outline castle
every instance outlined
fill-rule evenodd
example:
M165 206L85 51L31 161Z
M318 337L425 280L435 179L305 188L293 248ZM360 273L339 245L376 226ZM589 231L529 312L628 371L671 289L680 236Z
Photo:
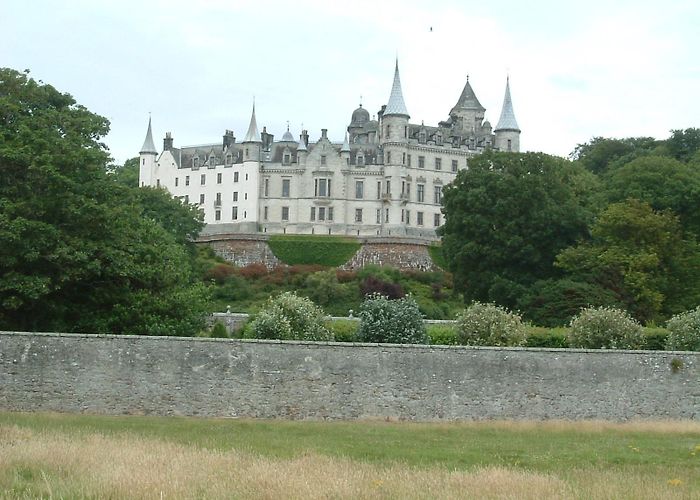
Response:
M160 155L153 142L150 118L145 140L140 152L139 185L162 187L184 202L197 204L204 210L207 233L271 233L414 237L428 240L436 238L436 230L442 223L441 202L442 188L453 180L459 170L467 168L469 158L489 148L504 151L519 151L519 129L513 110L508 79L501 115L495 130L485 118L485 109L478 100L468 80L447 119L434 126L412 123L403 97L397 61L388 103L379 109L376 120L361 106L354 110L342 144L330 142L325 128L316 143L310 143L308 131L303 130L297 142L288 129L277 142L265 127L259 133L254 104L249 127L242 141L237 142L232 130L226 130L222 142L181 148L174 148L172 135L167 132Z

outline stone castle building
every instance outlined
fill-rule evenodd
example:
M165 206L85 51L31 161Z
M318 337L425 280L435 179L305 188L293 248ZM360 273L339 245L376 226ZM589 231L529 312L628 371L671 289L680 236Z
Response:
M442 224L441 204L442 188L453 180L459 170L467 168L469 158L489 148L504 151L519 151L519 128L513 111L508 80L500 120L493 130L467 78L463 91L446 119L433 126L412 123L403 97L397 62L388 103L379 110L375 120L361 104L353 113L342 144L330 142L325 128L315 143L310 143L308 131L303 130L298 141L287 130L278 141L264 128L259 133L254 106L247 133L239 143L230 129L226 131L221 142L176 149L171 133L165 135L162 152L158 153L153 142L150 118L145 140L140 152L140 186L161 186L184 202L197 204L204 210L207 233L275 233L436 238L435 230Z

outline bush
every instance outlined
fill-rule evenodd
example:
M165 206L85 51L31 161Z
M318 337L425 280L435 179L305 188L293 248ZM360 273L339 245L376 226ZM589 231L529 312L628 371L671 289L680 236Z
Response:
M422 344L427 344L429 341L420 311L416 302L409 296L395 300L391 300L384 296L375 294L367 297L360 307L359 316L361 321L358 333L360 340L364 342Z
M252 263L237 270L237 274L243 278L250 279L259 278L268 274L268 271L265 265L261 263Z
M211 329L209 337L214 338L229 338L228 333L224 324L218 321L216 321Z
M222 284L233 275L236 273L236 268L230 264L224 263L220 263L215 265L209 269L204 273L204 280L207 281L212 281L212 280L218 284Z
M604 307L590 307L582 310L570 323L569 342L572 347L596 349L640 349L644 343L643 330L641 325L626 312L619 309Z
M427 326L427 333L430 340L430 344L437 345L456 345L457 341L455 329L451 324L432 324Z
M284 292L276 297L269 299L265 307L260 311L252 322L250 329L253 337L261 339L302 340L327 341L333 340L333 334L323 326L324 315L322 310L307 298L298 296L293 292Z
M352 320L335 320L327 323L327 328L333 332L334 340L337 342L358 342L358 332L359 322Z
M486 304L478 302L474 302L457 317L456 332L457 342L462 345L497 346L522 346L525 342L525 327L520 316L494 304Z
M549 348L568 348L569 346L568 336L566 331L562 329L551 329L536 327L532 327L527 330L525 345L526 347Z
M666 345L669 333L666 328L652 327L654 328L646 327L644 330L644 343L642 347L645 350L662 350L666 349Z
M360 243L355 239L337 236L289 235L272 235L268 241L269 246L274 254L283 262L287 264L315 264L330 267L337 267L348 261L360 248Z
M360 284L360 291L363 297L369 296L377 294L382 295L390 299L398 299L405 296L404 290L400 284L385 281L373 276L367 276Z
M666 344L666 349L673 350L700 351L700 306L695 309L674 316L667 322L668 336Z

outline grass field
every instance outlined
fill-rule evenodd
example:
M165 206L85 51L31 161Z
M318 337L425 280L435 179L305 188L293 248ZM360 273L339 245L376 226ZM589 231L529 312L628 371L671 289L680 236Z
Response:
M566 423L490 422L484 423L304 422L144 417L106 417L47 414L0 413L0 498L446 498L700 498L700 422L635 423L619 424L596 422Z

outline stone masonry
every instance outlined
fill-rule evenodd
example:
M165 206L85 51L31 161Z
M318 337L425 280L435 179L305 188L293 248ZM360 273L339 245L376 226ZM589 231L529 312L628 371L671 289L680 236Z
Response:
M700 353L625 351L604 351L369 344L353 344L160 337L12 333L0 332L0 411L51 411L119 415L136 414L302 419L390 419L423 421L436 420L520 419L598 419L622 421L637 419L700 419Z

